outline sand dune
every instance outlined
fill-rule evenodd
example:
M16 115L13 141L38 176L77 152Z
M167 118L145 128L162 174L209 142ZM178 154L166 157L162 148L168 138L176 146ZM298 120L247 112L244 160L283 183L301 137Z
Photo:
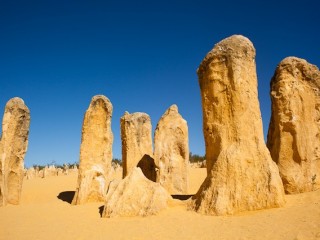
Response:
M75 188L77 179L77 174L73 175L25 180L23 186L22 201L19 206L10 205L0 208L0 239L113 239L233 239L255 239L320 239L320 191L313 192L296 195L286 195L287 202L284 208L247 212L238 216L219 217L205 216L185 210L185 200L162 212L157 216L148 217L116 218L108 219L99 217L104 203L92 203L79 206L70 205ZM190 194L194 194L197 190L205 177L206 169L197 169L191 168Z

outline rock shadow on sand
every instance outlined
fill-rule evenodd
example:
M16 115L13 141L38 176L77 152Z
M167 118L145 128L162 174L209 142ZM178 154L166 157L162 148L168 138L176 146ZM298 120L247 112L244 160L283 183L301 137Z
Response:
M70 204L71 204L75 194L75 191L63 191L65 192L60 192L58 196L56 197L61 200L69 203Z
M104 205L100 206L99 209L98 207L100 216L102 219L102 215L104 210Z
M195 195L171 195L173 199L175 199L183 201L187 200L194 196Z

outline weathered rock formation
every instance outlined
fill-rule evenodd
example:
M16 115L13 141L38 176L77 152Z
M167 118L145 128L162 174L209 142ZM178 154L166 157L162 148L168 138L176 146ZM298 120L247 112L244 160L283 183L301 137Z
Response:
M45 178L46 176L45 172L45 168L44 168L40 170L39 171L38 176L41 178Z
M120 119L121 130L122 150L123 172L123 178L127 176L131 171L133 169L139 165L146 177L153 181L156 181L156 171L154 161L152 157L152 136L151 134L152 130L150 117L145 113L141 113L139 112L130 114L127 112Z
M29 110L22 99L15 97L8 101L5 107L2 126L2 134L0 144L0 206L8 204L19 204L20 200L24 175L24 157L27 150L30 120L30 114Z
M198 70L199 83L201 90L203 113L203 127L206 149L207 177L197 193L193 198L190 204L191 208L203 214L220 215L234 214L243 211L283 206L285 201L283 187L277 166L272 160L269 152L264 142L261 115L258 101L256 67L255 62L255 49L250 40L242 36L234 35L219 42L207 55L202 62Z
M78 174L79 171L76 165L74 166L73 167L68 169L68 174Z
M189 167L196 168L206 168L207 167L206 164L206 160L202 160L204 161L195 162L188 164L191 166Z
M57 176L61 176L65 175L64 172L65 171L61 168L57 168L56 170L57 172Z
M64 175L68 175L69 173L69 165L68 164L64 164L63 167L63 173Z
M89 107L85 114L82 130L82 137L80 153L80 160L78 178L78 185L72 204L82 204L88 202L104 201L105 193L110 180L109 176L111 167L113 136L111 128L111 120L113 107L109 99L102 95L98 95L93 97Z
M310 191L320 188L320 72L318 68L302 59L292 57L288 57L279 64L271 81L272 114L269 128L267 145L273 159L278 165L286 193L298 193Z
M32 179L37 177L37 173L35 169L36 168L31 167L31 168L25 170L25 175L26 179Z
M43 170L43 178L51 177L56 176L58 176L58 172L56 167L53 165L49 165L51 166L46 166Z
M107 193L106 200L102 217L112 217L121 216L125 217L138 216L145 216L154 215L166 208L170 200L172 199L169 193L158 183L149 180L145 177L140 168L136 167L130 170L130 174L120 181L115 180L111 182Z
M176 105L172 105L163 115L159 121L155 131L154 139L155 147L154 155L156 164L159 168L159 183L171 194L188 194L188 172L189 156L188 133L188 128L187 123L178 112L178 108Z

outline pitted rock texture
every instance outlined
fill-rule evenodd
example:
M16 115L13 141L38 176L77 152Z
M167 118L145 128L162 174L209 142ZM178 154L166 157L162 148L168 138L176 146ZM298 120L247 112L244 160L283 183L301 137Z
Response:
M72 204L76 205L91 202L104 201L106 189L110 181L112 154L113 135L111 128L111 121L113 108L110 101L106 96L98 95L92 98L90 105L84 116L82 131L82 137L80 151L80 159L78 177L78 185Z
M294 57L289 57L280 62L271 81L272 114L269 128L267 144L273 159L278 165L286 193L298 193L312 191L320 188L320 72L318 68L304 60Z
M153 158L152 141L152 130L151 121L149 115L145 113L138 112L130 114L127 111L120 119L121 130L122 150L123 172L123 178L127 176L131 171L133 169L139 165L146 177L153 181L156 181L156 171Z
M156 164L159 168L159 178L158 182L171 194L188 194L188 184L189 178L188 173L189 155L188 132L188 128L187 123L178 112L178 108L176 105L172 105L163 115L159 121L155 131L154 144L155 142L155 150L154 155Z
M203 127L206 151L207 177L197 193L188 206L198 212L210 215L227 215L249 210L254 210L281 206L285 203L283 187L277 165L272 160L264 141L263 135L261 115L259 107L257 88L257 82L254 47L250 40L240 35L234 35L223 40L214 46L204 59L198 70L199 83L201 90L203 113Z
M115 180L111 182L107 194L104 209L101 217L121 217L144 216L155 215L167 207L169 202L172 201L172 198L168 192L158 183L149 180L145 177L140 168L136 167L130 171L129 175L120 181Z
M6 105L2 125L2 134L0 144L0 206L10 204L18 205L20 201L24 174L24 158L27 151L30 120L30 112L24 102L21 98L16 97L9 100Z

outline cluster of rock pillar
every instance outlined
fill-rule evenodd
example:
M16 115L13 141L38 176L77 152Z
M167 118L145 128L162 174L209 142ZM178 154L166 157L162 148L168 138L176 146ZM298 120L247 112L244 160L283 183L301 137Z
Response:
M189 160L188 131L187 123L178 112L177 106L173 105L167 110L158 123L155 135L155 150L153 154L152 139L152 127L150 117L145 113L135 113L129 114L127 111L120 120L121 130L122 150L123 172L123 178L129 176L137 167L141 169L143 176L151 181L160 183L163 188L171 194L186 194L188 183L188 164ZM111 130L112 104L105 96L99 95L93 98L85 115L83 124L78 180L78 186L72 204L76 205L89 202L102 201L106 198L106 193L112 191L108 189L111 179L111 168L113 135Z
M294 57L285 58L277 67L271 82L272 112L266 146L264 139L258 96L255 57L255 48L249 39L239 35L235 35L218 42L206 56L197 70L201 92L203 115L203 128L206 150L207 177L196 194L188 202L189 208L201 213L211 215L227 215L245 211L284 206L285 200L284 193L299 193L320 189L320 72L318 68L304 60ZM93 97L83 121L77 189L72 204L76 205L96 201L106 201L103 217L147 215L154 214L166 207L173 194L188 194L188 174L189 152L187 123L178 112L178 107L174 104L163 114L156 127L154 137L154 151L152 145L152 127L150 117L144 113L125 113L120 120L122 147L123 181L113 181L111 173L113 135L111 128L111 121L113 108L109 99L101 95ZM0 146L0 205L19 204L22 185L24 156L27 149L30 118L29 110L20 98L13 98L7 104L4 113Z
M187 123L178 112L177 105L172 105L164 114L159 121L155 131L154 140L154 154L152 148L152 127L150 118L147 114L138 112L130 114L127 111L120 120L121 129L122 149L123 181L111 181L107 194L103 213L102 217L125 216L143 216L152 215L167 207L168 203L172 200L171 194L186 194L188 185L188 164L189 160L188 131Z
M163 115L159 121L156 128L154 138L154 155L152 148L152 135L151 137L152 127L150 117L144 113L136 113L130 114L126 112L120 121L121 125L122 153L123 161L123 177L127 176L134 167L140 167L145 176L151 181L158 182L171 194L187 194L188 184L188 170L189 156L188 133L188 127L186 122L179 113L177 105L172 105Z

